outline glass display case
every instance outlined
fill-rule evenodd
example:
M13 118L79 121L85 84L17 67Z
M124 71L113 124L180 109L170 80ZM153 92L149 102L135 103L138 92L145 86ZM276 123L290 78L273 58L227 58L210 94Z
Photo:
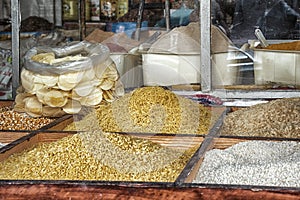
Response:
M272 49L272 44L277 43L285 43L297 41L299 29L298 25L299 13L298 1L282 1L278 2L268 1L236 1L201 1L200 7L201 33L201 70L202 78L201 85L203 91L209 91L218 96L225 98L270 98L293 97L299 95L299 87L297 83L298 66L297 57L298 55L297 50L277 49ZM228 38L232 43L228 47L227 52L220 52L214 53L213 49L221 41L215 41L213 33L211 31L211 24L221 28ZM261 39L255 32L259 29L269 45L269 49L262 46ZM223 84L218 84L220 76L230 78L230 82L223 81ZM216 21L211 20L210 15L211 17L218 16ZM218 2L220 7L216 6ZM222 66L217 64L221 62ZM218 15L213 13L220 13Z

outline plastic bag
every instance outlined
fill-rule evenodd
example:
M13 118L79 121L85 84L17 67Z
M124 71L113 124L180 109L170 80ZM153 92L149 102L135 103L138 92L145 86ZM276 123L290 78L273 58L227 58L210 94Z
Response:
M21 72L21 80L22 86L19 91L20 91L16 97L14 110L21 112L25 112L33 117L47 116L48 117L57 117L66 114L76 114L80 112L83 107L92 107L98 105L104 100L109 102L114 100L115 98L124 94L124 89L120 81L118 72L115 64L109 56L109 52L108 47L100 44L93 44L86 42L82 42L61 48L40 47L31 49L28 54L27 52L25 66ZM71 60L80 53L84 56L79 56L80 60ZM53 64L53 60L58 61ZM69 60L64 58L73 58Z
M95 44L84 41L77 43L73 44L59 48L53 48L45 46L43 47L35 47L29 50L26 54L24 60L24 67L28 70L32 72L38 73L42 75L56 75L86 70L91 68L95 65L99 63L103 63L109 56L110 52L107 46L99 44ZM49 53L53 52L57 58L60 58L78 54L83 55L87 58L76 61L68 61L52 65L46 63L42 63L38 62L32 60L32 57L40 53Z

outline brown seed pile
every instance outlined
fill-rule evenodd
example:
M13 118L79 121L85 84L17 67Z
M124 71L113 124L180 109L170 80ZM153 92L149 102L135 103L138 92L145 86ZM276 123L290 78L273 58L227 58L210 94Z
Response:
M259 104L246 108L240 109L228 114L224 120L224 124L222 130L222 135L245 136L278 137L287 138L300 138L300 125L299 121L300 117L300 98L285 98L283 99L279 99L268 102L267 103Z
M280 43L276 44L271 44L268 46L263 48L263 49L276 50L288 50L299 51L300 49L300 43L299 41L295 41L293 42Z
M47 180L94 180L117 181L145 181L174 182L192 155L198 147L192 146L186 149L177 149L165 147L147 140L136 138L126 135L97 132L84 132L69 136L55 142L47 143L41 143L34 147L17 154L13 154L7 159L0 163L0 179L14 179Z
M92 130L101 130L107 132L136 132L159 133L178 133L201 134L206 134L212 123L213 123L212 116L210 109L189 99L177 95L170 90L166 90L160 87L141 87L127 94L111 103L107 103L100 105L92 112L87 115L83 120L75 122L66 127L65 130L81 130L85 131Z
M12 106L7 106L5 107L1 107L0 110L0 130L37 130L41 128L46 125L47 125L55 120L54 118L48 118L44 117L34 118L24 113L21 113L14 111Z

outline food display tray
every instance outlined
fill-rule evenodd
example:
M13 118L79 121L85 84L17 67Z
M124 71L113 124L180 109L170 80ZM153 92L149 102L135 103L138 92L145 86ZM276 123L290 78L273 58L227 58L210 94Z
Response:
M196 175L199 170L204 158L206 152L213 149L218 149L223 150L232 146L238 143L242 142L258 140L265 141L293 141L300 142L300 137L299 139L291 138L272 138L260 137L256 137L228 136L221 136L219 137L214 137L206 138L204 142L203 142L201 146L191 159L190 163L188 163L186 169L184 169L185 172L181 174L177 180L177 182L188 183L190 183L195 179ZM278 190L282 189L277 187L272 189ZM268 187L259 187L262 189ZM296 189L300 192L300 188ZM246 187L248 186L243 186Z
M248 140L245 138L223 138L201 137L192 138L195 143L201 143L200 147L190 161L187 166L193 165L192 170L184 170L175 182L134 182L100 181L41 180L0 180L0 196L7 199L15 198L22 199L45 199L50 197L56 199L62 199L66 198L77 199L84 199L88 198L95 199L100 198L107 199L129 199L133 198L142 199L160 199L164 198L169 199L211 199L211 197L218 199L265 199L270 200L283 199L293 200L299 199L300 192L300 188L290 189L285 188L263 187L256 187L237 185L220 185L198 184L191 183L191 179L195 177L195 172L199 167L202 161L201 152L205 153L208 149L215 148L225 148L238 142ZM8 156L21 151L39 142L50 142L55 141L74 133L68 132L59 132L51 131L49 132L40 131L33 132L13 142L8 147L0 149L0 160L5 160ZM169 142L168 138L173 136L157 136L149 137L154 141L167 146L173 146ZM189 136L178 137L181 143L190 142Z
M137 137L144 138L168 147L177 148L186 148L186 145L195 144L199 144L199 147L180 174L175 182L138 182L130 181L126 182L122 181L93 181L61 180L0 180L0 196L7 199L13 198L24 199L45 199L51 197L55 199L63 199L67 198L76 199L96 199L100 198L105 199L193 199L226 199L256 199L277 200L282 199L293 200L299 199L300 192L300 188L263 187L244 185L224 185L192 183L207 151L215 148L224 149L240 142L244 141L261 139L272 140L290 140L288 139L282 139L243 137L234 137L220 136L219 133L226 112L224 112L210 130L208 135L183 135L147 134L129 133ZM77 134L73 131L58 131L57 129L65 126L74 119L70 116L47 130L43 130L33 131L16 140L12 138L11 143L4 148L0 149L0 162L12 154L20 152L40 142L53 142L72 134Z
M55 126L63 121L64 121L71 117L71 115L63 115L65 116L54 118L54 120L53 121L43 126L36 130L45 130L49 129L54 126ZM13 106L14 105L14 101L10 100L2 100L4 101L0 101L0 108ZM25 132L23 131L27 132L34 131L32 130L17 130L17 128L14 130L1 130L0 128L0 131L10 131Z
M5 146L9 144L10 144L16 140L18 140L18 139L23 137L29 134L29 132L23 131L24 132L20 131L0 131L0 144L1 142L0 148L4 148L2 147Z

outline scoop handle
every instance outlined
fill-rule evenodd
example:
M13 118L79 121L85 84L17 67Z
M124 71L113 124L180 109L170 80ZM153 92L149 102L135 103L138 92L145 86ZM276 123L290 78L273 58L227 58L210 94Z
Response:
M269 46L269 45L266 39L260 29L256 29L255 32L255 34L258 39L259 40L262 47L266 47Z

